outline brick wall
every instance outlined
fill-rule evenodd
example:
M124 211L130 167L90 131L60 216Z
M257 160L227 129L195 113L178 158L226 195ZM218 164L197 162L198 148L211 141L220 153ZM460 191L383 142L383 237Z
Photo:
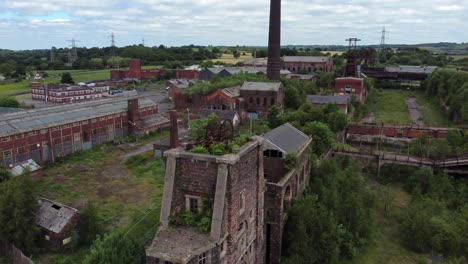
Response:
M415 138L423 134L426 134L431 137L436 138L444 138L447 136L449 129L441 128L425 128L401 127L364 125L349 125L346 129L346 134L376 135L374 136L380 135L390 137Z
M244 103L243 110L250 112L256 112L261 117L266 117L269 109L272 105L276 105L282 108L284 101L284 91L282 87L278 92L272 91L252 91L240 90L240 97L244 99Z
M217 185L220 169L226 166L227 170L226 189L224 196L224 207L222 216L220 239L227 238L224 242L227 248L224 258L227 263L263 263L264 227L264 210L263 205L265 184L263 176L263 153L260 139L255 138L241 148L237 155L228 155L221 157L183 152L177 153L174 181L174 188L172 192L172 198L170 212L170 216L174 216L178 212L187 210L186 196L209 198L216 204L215 195L220 194ZM218 256L212 256L212 260L218 260L222 258ZM174 155L170 150L165 155ZM214 249L219 254L219 246Z

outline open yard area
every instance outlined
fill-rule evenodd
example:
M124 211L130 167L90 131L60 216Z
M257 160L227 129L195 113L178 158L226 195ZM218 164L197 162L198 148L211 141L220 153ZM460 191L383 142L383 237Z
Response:
M405 102L406 94L403 90L374 90L372 94L368 99L366 103L369 107L370 112L373 113L375 123L379 123L398 125L407 125L411 123Z
M235 58L232 53L230 54L222 54L221 58L215 59L210 60L214 62L220 61L218 62L220 62L232 64L235 64L239 62L242 62L248 59L252 59L252 57L251 52L246 52L240 51L240 56L239 58ZM243 55L244 52L247 55Z
M130 237L135 239L143 245L154 236L159 218L160 205L164 181L164 166L162 161L153 157L152 151L141 152L147 150L148 143L168 135L164 132L143 140L138 144L128 144L119 146L109 145L101 145L65 158L54 164L47 166L43 169L43 179L36 184L38 195L80 209L91 203L96 207L100 225L106 230L121 229ZM82 257L87 254L89 248L80 248L71 254L44 254L35 259L36 263L81 263Z
M70 72L75 82L75 83L82 82L86 82L95 80L110 79L110 70L106 69L107 70L58 70L46 71L50 76L44 80L41 80L41 82L45 81L48 83L58 83L61 78L61 74L64 72ZM29 89L28 85L29 81L25 80L17 83L0 84L0 95L28 91Z
M419 111L421 112L421 119L426 126L441 127L448 127L452 125L442 107L438 103L436 98L431 98L427 96L421 91L395 90L374 90L366 103L370 111L373 118L373 122L395 125L407 125L411 124L405 100L406 97L415 97Z

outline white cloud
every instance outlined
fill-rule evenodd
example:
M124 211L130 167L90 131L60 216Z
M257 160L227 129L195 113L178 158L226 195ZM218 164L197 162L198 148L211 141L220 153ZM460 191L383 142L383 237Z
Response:
M64 40L73 37L81 40L82 46L108 46L110 32L115 32L118 46L137 44L144 38L147 45L221 44L226 45L266 45L268 36L269 0L231 0L227 1L215 0L50 0L4 0L8 16L3 16L0 10L0 28L4 34L0 36L0 48L46 48L54 45L59 47L67 45ZM468 0L430 0L426 1L388 0L375 1L367 0L282 0L282 44L345 44L344 39L348 37L358 37L363 39L363 44L374 44L380 42L380 31L383 26L387 26L389 38L392 42L411 42L467 41L464 30L468 27L468 18L465 12L457 12L468 8ZM23 34L29 30L34 30L34 34ZM9 30L5 32L5 22ZM447 32L446 27L452 28Z
M436 10L445 11L460 11L465 9L465 7L460 5L446 5L444 6L438 6L435 8Z

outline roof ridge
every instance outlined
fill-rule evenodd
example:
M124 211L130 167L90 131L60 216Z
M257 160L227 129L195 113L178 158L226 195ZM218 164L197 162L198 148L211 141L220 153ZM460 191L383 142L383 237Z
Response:
M308 137L307 135L298 129L288 122L284 124L283 123L283 127L285 125L290 127L297 132L302 135L306 137Z

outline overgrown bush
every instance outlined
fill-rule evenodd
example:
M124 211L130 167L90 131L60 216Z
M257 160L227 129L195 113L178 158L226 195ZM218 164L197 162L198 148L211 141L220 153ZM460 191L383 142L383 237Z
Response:
M313 263L336 263L344 259L352 259L361 248L369 243L369 239L374 225L374 208L375 194L370 191L357 166L346 159L336 159L323 162L312 176L311 189L304 197L297 200L288 212L288 218L284 235L283 246L284 263L306 264Z

